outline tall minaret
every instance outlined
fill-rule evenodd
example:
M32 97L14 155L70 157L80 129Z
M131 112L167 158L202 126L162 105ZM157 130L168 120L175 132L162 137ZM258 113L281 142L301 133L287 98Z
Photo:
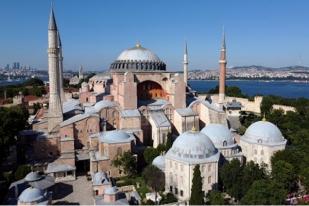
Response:
M62 105L61 103L59 91L60 91L59 86L59 60L58 35L56 21L54 16L54 12L52 7L51 10L49 19L48 34L48 62L49 84L49 100L48 123L48 132L51 132L57 125L63 121Z
M185 43L184 58L183 66L184 72L183 70L184 74L184 81L187 87L188 75L188 63L189 65L188 58L187 43L186 41Z
M65 96L63 86L63 60L62 49L62 45L61 41L60 34L61 33L57 32L58 40L59 56L59 82L60 96L62 104L64 101L65 103Z
M218 103L221 104L225 103L224 102L225 96L225 86L226 68L226 63L227 65L226 56L226 48L225 37L225 33L223 29L223 34L222 47L220 53L220 58L219 62L220 68L219 85L219 99Z
M83 68L81 64L79 71L79 80L84 79L83 70Z

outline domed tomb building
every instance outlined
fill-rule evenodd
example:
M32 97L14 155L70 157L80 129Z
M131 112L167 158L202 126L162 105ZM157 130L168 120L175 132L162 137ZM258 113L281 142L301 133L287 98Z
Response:
M203 181L202 188L205 193L213 188L211 187L218 182L218 164L220 153L215 147L211 140L204 134L200 132L192 130L181 134L174 142L170 150L166 153L165 158L165 190L174 194L179 200L186 201L190 200L193 175L193 172L196 165L200 165L200 170Z
M239 150L239 146L238 145L234 139L231 132L228 128L227 126L220 124L209 124L200 131L209 137L215 146L221 153L223 157L227 160L231 160L235 158L240 159L238 160L242 161L242 154Z
M256 122L250 125L247 129L245 133L240 139L240 144L243 153L247 160L248 161L253 161L261 165L263 163L267 165L269 170L271 167L271 158L274 153L281 150L284 150L286 145L287 141L283 136L281 132L276 125L268 121L264 120Z

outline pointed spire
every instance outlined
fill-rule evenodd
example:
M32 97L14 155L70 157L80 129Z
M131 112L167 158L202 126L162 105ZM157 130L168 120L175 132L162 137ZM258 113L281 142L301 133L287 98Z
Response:
M61 38L60 35L59 31L57 31L58 41L58 47L61 48L62 48Z
M52 2L51 9L49 18L49 22L48 29L51 30L57 30L57 26L54 14L53 5L53 0Z
M188 54L187 45L187 41L185 41L185 49L184 53L187 54Z

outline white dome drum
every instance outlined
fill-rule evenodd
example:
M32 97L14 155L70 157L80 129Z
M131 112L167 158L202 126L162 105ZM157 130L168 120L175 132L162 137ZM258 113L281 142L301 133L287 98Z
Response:
M114 72L135 71L147 71L162 70L166 70L166 64L160 60L158 56L151 51L143 47L139 44L136 44L136 46L132 48L124 50L112 64L111 63L110 69Z
M234 139L229 129L225 126L221 124L209 124L200 131L209 137L214 144L216 148L220 148L234 146L235 144Z
M166 157L179 160L179 161L190 162L196 162L194 163L202 162L218 153L218 152L211 140L204 134L200 132L192 131L188 131L178 136L178 137L174 142L171 149L167 152Z
M250 125L243 136L242 135L242 140L247 141L254 143L265 144L281 144L286 143L286 140L285 140L277 126L270 122L266 121L259 121Z

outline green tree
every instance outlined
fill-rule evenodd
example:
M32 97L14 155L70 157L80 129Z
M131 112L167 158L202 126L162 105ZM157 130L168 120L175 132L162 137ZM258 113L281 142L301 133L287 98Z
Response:
M307 192L309 191L309 167L305 167L307 168L304 168L301 172L300 178L301 182L304 186Z
M189 202L190 205L203 205L204 203L204 196L202 188L202 184L203 184L200 170L200 166L198 165L197 164L194 168L193 177L192 181L191 194Z
M135 175L137 171L136 168L136 158L130 153L132 152L124 152L123 154L118 156L115 160L112 161L112 164L116 167L123 170L123 171L126 175L131 176Z
M237 199L238 200L241 198L242 194L242 187L241 183L242 173L242 168L239 160L238 159L234 159L230 162L226 162L222 167L219 172L220 178L223 184L224 188L225 191L233 197Z
M155 166L153 165L148 165L144 170L142 174L143 177L147 185L151 187L155 192L164 190L165 182L165 176L163 172Z
M252 185L246 194L241 200L241 204L250 205L280 205L285 203L285 199L287 194L286 190L285 190L273 181L265 180L256 180Z
M163 196L161 201L160 202L161 205L166 204L178 202L177 198L173 195L175 194L169 193L167 193L167 194Z
M30 171L31 173L31 167L28 165L19 165L17 169L14 176L15 176L15 180L19 180L24 178Z
M16 138L19 131L25 129L28 124L27 122L28 116L28 112L26 108L19 106L15 106L17 107L5 108L0 108L0 161L2 161L7 157L8 151L10 146L16 144Z
M243 94L240 88L235 86L226 86L225 91L226 91L226 95L228 96L235 97L248 97L244 94ZM218 85L214 88L211 89L206 93L211 94L215 94L219 93L219 87Z
M44 84L44 83L41 79L34 77L36 78L32 78L25 81L22 85L23 86L43 86Z
M172 147L173 141L172 134L170 131L167 136L167 140L165 146L165 151L167 151Z
M207 204L212 205L224 205L226 204L224 200L223 194L220 191L212 190L208 192L206 196L208 201L207 200Z
M159 169L156 167L152 165L148 165L144 170L142 174L143 177L147 185L153 189L153 190L156 194L156 199L157 197L157 193L158 191L162 191L164 190L165 182L165 176L163 172Z
M288 191L290 192L298 190L297 189L297 176L294 169L293 165L285 161L281 160L279 160L272 165L272 177L274 180L275 181Z
M143 156L144 154L144 158L147 164L151 164L154 158L160 155L160 151L158 149L150 147L147 147L144 151Z
M242 174L241 179L241 193L240 197L244 196L251 186L254 181L267 178L266 171L264 167L261 167L257 164L252 161L248 162L247 162L243 169L241 173Z

